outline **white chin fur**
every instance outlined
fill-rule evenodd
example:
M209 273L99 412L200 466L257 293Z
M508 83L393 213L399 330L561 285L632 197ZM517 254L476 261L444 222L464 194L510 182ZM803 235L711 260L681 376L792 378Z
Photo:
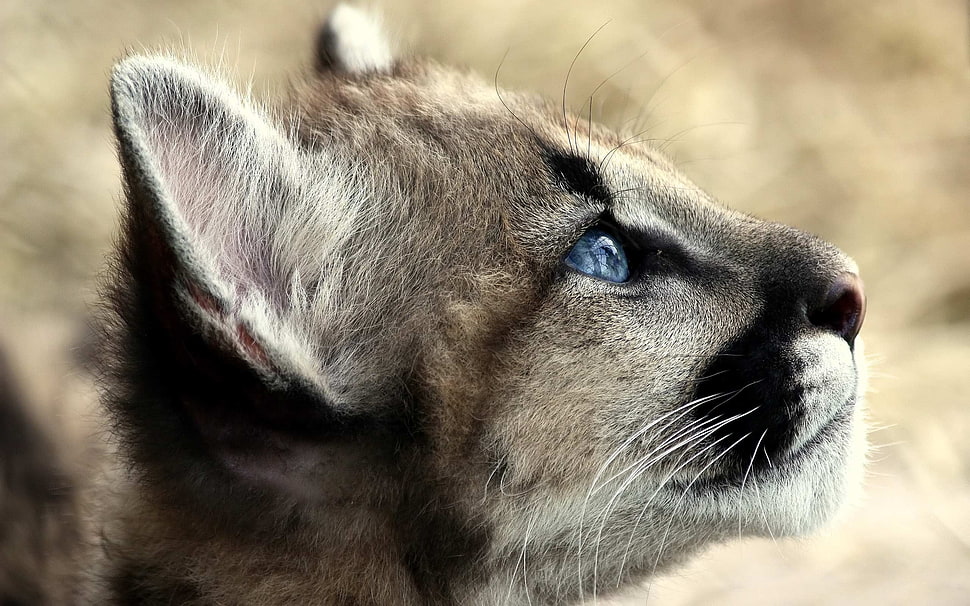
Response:
M855 360L855 394L853 408L848 418L832 422L824 428L813 428L814 432L823 431L825 440L809 439L793 459L778 463L749 478L743 486L702 497L698 501L708 501L699 507L709 508L710 520L723 520L734 534L769 536L775 537L801 535L815 530L836 516L844 503L852 501L861 483L867 447L864 425L865 410L864 397L868 385L864 357L864 347L861 339L857 339L848 364Z

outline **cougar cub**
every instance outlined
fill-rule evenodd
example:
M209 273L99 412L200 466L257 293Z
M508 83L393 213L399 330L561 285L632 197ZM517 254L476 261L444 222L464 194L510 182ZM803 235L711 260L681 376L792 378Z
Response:
M298 86L280 113L265 110L205 72L157 55L122 60L111 77L112 106L127 199L112 281L105 356L105 400L126 472L117 507L106 511L99 601L137 604L559 604L594 600L635 586L716 541L742 535L794 535L813 529L833 514L861 468L862 321L866 304L855 264L836 248L804 232L723 209L658 154L529 95L501 92L474 76L425 61L396 59L368 16L344 5L334 12L319 38L316 74Z

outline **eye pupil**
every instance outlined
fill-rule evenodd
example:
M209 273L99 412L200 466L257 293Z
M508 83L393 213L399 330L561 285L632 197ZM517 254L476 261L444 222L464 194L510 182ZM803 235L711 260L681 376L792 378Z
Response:
M594 227L586 231L576 243L565 258L566 265L581 273L603 280L616 283L626 282L630 275L627 258L621 244L618 239L599 228Z

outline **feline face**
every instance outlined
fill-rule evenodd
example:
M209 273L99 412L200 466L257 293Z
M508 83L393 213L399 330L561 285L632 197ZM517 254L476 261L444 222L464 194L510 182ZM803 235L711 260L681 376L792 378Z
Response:
M163 495L190 518L218 518L226 536L291 523L290 540L324 565L337 548L319 548L321 537L355 552L359 567L375 544L401 557L413 578L447 576L437 584L413 579L415 593L492 602L533 598L555 602L622 588L721 538L742 534L781 535L806 532L833 514L860 463L862 289L852 260L815 237L722 208L653 151L527 95L504 93L471 76L426 63L393 61L358 14L340 8L321 38L320 72L297 89L282 119L269 118L205 75L165 59L130 58L115 71L112 97L130 201L118 307L121 387L110 402L145 491ZM341 33L340 19L353 21L357 39Z

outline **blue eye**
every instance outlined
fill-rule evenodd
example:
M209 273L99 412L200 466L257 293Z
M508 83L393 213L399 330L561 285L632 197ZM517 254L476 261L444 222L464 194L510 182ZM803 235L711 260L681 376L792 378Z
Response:
M628 262L622 246L616 238L608 233L594 227L586 231L576 243L565 258L565 264L577 271L605 281L620 283L627 281L630 276Z

